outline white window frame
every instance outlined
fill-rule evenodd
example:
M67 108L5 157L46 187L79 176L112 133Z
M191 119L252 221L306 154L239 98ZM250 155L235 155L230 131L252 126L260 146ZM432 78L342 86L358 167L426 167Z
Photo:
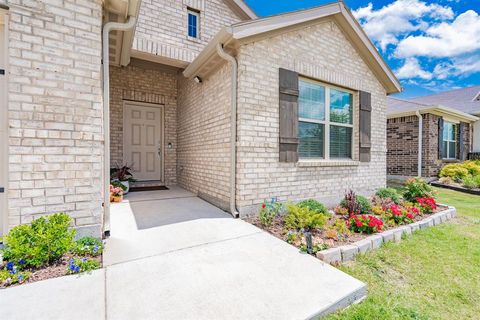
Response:
M315 158L313 157L299 157L300 160L306 160L317 161L330 160L330 127L331 125L343 127L352 128L351 141L351 158L334 158L332 159L341 161L346 160L353 160L354 156L354 138L355 132L354 128L355 118L355 107L354 109L355 92L351 90L314 80L307 78L300 77L298 82L309 82L321 86L325 87L325 120L312 119L299 117L297 121L301 122L323 124L324 126L324 148L323 153L324 157L320 158L320 157ZM352 124L332 122L330 120L330 90L332 89L348 93L352 95Z
M199 39L200 37L200 12L196 10L191 8L187 8L187 37L190 39ZM196 16L196 37L190 36L189 31L189 15L193 15Z
M447 121L443 121L443 132L445 132L445 125L448 124L452 125L453 130L454 134L454 140L445 140L443 135L442 138L442 143L447 142L447 145L445 151L444 149L445 156L441 158L447 160L453 160L457 159L457 149L458 131L457 123ZM455 155L453 158L449 156L450 152L449 151L451 141L455 143Z

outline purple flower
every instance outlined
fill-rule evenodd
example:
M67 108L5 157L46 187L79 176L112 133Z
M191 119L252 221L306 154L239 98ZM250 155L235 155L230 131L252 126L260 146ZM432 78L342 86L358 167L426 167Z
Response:
M82 260L83 263L87 262L87 260L88 259L84 258Z
M20 274L17 279L19 280L17 281L22 281L24 278L23 274Z
M99 248L98 246L94 246L93 251L94 255L95 254L98 252Z
M8 262L6 266L6 269L12 271L14 267L14 263L12 262Z
M69 265L69 270L75 272L77 266L73 263Z
M22 259L21 260L20 259L18 263L19 265L23 265L27 262L23 259Z
M80 272L80 266L76 265L78 266L75 266L75 271L76 273Z

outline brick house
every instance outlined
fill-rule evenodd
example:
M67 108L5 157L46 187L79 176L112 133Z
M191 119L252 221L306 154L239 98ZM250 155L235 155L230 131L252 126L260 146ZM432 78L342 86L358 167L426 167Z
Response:
M400 84L343 2L259 19L242 0L145 0L141 1L111 0L10 0L1 10L3 52L1 63L6 72L1 89L7 92L0 128L2 149L0 184L6 191L0 194L3 232L15 225L29 222L37 216L60 211L69 212L79 232L98 235L108 228L109 203L108 198L109 170L116 162L133 164L135 178L166 185L179 185L236 216L253 213L266 198L277 197L280 201L316 198L330 205L336 203L346 189L350 188L368 195L386 184L386 96L401 90ZM106 48L103 59L106 72L102 72L102 46Z
M398 178L402 179L413 176L420 176L428 178L436 177L444 164L465 160L469 152L473 151L473 144L474 128L479 119L471 113L462 111L457 108L446 106L437 98L437 103L428 103L429 97L407 100L388 97L387 122L387 173L390 178ZM456 101L466 100L472 102L473 96L469 98L464 95L460 94ZM466 90L462 89L457 94ZM480 112L480 100L478 106Z

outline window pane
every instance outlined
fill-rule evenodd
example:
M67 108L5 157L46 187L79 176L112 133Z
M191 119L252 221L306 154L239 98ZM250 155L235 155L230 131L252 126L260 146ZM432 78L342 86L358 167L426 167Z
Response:
M449 140L455 141L456 139L456 134L457 126L452 124L451 126L451 130L449 138Z
M448 157L451 158L456 158L456 142L449 142L449 152Z
M320 120L325 120L325 88L319 85L304 81L299 81L299 117L304 118Z
M448 143L447 141L443 141L443 152L441 156L443 158L447 158L448 152Z
M311 123L303 122L299 122L299 157L304 158L324 158L324 125L322 124Z
M352 124L352 95L348 93L337 90L331 89L330 92L330 122L345 123Z
M190 13L188 15L188 35L191 37L197 37L197 15Z
M351 158L352 140L352 128L336 126L331 125L330 128L330 158Z

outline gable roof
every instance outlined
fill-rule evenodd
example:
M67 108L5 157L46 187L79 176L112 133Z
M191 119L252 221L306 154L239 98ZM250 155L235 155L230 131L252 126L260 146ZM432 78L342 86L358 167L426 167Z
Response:
M286 32L291 28L314 23L323 18L329 17L333 17L338 24L345 32L352 43L367 64L382 84L388 93L396 93L402 90L400 83L392 71L383 59L376 48L361 27L348 8L341 2L333 3L308 9L286 13L239 23L223 28L211 41L197 57L185 70L183 73L185 77L190 78L197 76L201 77L207 74L220 63L216 51L216 47L218 43L231 47L254 40L258 38L267 36L274 32Z
M426 96L418 97L410 100L419 103L434 105L441 105L456 109L463 112L476 115L480 115L480 86L474 86L470 87L447 91L439 93Z
M422 103L410 100L406 100L392 97L387 97L387 118L389 119L408 116L415 115L418 110L421 114L430 113L449 116L460 120L470 122L479 120L479 118L475 116L470 114L451 107L438 104L434 104Z

